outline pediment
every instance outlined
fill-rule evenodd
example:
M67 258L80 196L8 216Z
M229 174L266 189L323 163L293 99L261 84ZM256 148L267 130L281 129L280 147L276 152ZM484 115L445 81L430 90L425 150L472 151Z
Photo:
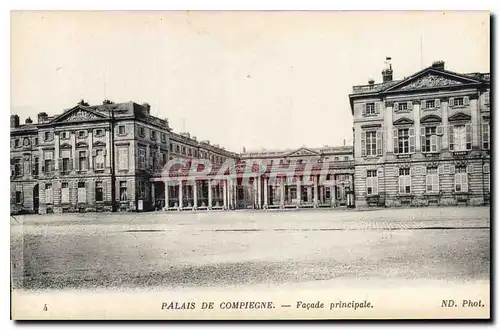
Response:
M83 148L83 147L87 148L88 146L89 145L85 142L77 142L76 145L77 148Z
M72 145L68 143L64 143L60 145L60 149L71 149L72 147Z
M449 121L469 121L471 120L471 116L461 112L459 112L453 115L448 118Z
M93 143L93 147L104 147L107 145L103 142L101 141L97 141Z
M406 117L403 117L393 122L393 125L413 125L414 121L413 120Z
M481 83L481 81L447 71L437 70L432 68L428 68L421 71L416 74L405 79L387 89L386 92L405 91L438 88L454 87L460 85Z
M78 105L73 108L64 112L64 113L56 117L52 121L52 123L71 122L77 122L94 120L99 119L103 119L108 118L89 107Z
M299 156L319 156L321 155L317 152L313 150L303 147L301 148L300 148L285 155L288 157Z
M420 121L422 123L439 123L443 120L442 119L440 116L436 115L428 115L423 117L422 117Z

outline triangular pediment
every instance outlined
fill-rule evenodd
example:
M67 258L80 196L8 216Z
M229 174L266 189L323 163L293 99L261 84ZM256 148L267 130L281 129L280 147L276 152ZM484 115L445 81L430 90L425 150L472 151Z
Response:
M393 122L393 125L411 125L415 122L413 120L406 117L403 117Z
M420 121L422 123L440 123L442 121L441 117L440 117L436 115L428 115L423 117L422 117Z
M301 156L319 156L321 155L317 152L313 150L303 147L300 148L285 155L288 157Z
M52 120L52 123L73 122L82 122L108 118L106 116L100 113L89 107L78 105L66 111Z
M471 120L471 116L461 112L460 112L453 115L448 118L449 121L469 121Z
M454 73L449 71L439 70L432 68L427 68L401 81L385 90L386 92L405 91L440 88L454 87L456 86L468 84L479 84L481 81L459 74Z

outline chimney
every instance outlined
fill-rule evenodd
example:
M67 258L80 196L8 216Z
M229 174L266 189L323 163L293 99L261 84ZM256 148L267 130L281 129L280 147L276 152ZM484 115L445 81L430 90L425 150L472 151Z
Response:
M10 126L11 128L15 128L19 127L19 116L17 115L11 115L10 118Z
M384 70L382 70L382 74L383 82L393 81L393 73L391 61L391 57L386 57Z
M370 78L370 80L368 82L369 85L372 86L373 86L375 82L373 78Z
M45 122L48 116L46 112L40 112L39 114L38 112L38 117L37 119L39 124Z
M242 153L246 153L246 149L243 145L242 152Z
M32 124L33 122L31 118L29 116L27 119L26 117L25 124Z
M146 110L146 114L148 114L149 116L150 112L151 107L149 103L143 103L142 105Z
M434 63L433 61L432 68L439 70L445 70L445 62L443 61L435 61Z

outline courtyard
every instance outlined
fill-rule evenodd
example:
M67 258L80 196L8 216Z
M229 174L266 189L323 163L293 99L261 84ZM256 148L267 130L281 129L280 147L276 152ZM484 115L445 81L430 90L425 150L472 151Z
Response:
M486 207L433 207L412 209L388 209L365 211L341 210L242 211L59 214L19 216L11 217L11 267L13 287L31 290L77 288L85 289L104 288L135 288L220 287L311 283L317 281L332 281L344 283L360 280L393 281L421 280L462 282L490 280L490 209Z

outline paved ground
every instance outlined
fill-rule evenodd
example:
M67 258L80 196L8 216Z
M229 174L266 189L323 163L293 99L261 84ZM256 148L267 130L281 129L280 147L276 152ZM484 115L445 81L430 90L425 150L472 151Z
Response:
M329 210L208 212L104 214L69 214L45 216L17 216L11 219L11 252L14 287L33 289L57 288L144 287L194 287L299 283L315 281L352 281L357 279L394 280L434 280L455 281L488 280L490 268L490 208L449 207L364 211L366 212Z

